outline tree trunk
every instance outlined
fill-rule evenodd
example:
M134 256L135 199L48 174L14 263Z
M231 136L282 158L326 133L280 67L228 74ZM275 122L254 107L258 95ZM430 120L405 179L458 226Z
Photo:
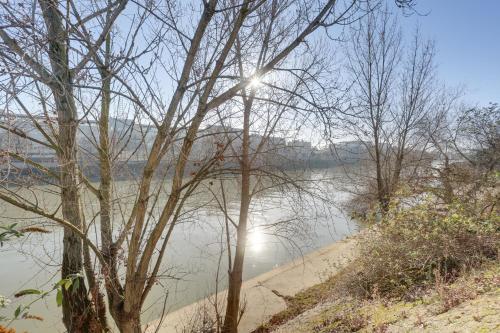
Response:
M249 134L250 128L250 113L253 101L253 92L249 98L244 97L244 116L242 150L241 167L242 176L241 181L241 192L240 211L237 232L237 239L234 263L231 271L229 275L229 280L226 312L222 332L225 333L236 333L239 319L240 301L240 295L242 283L243 268L246 244L247 236L247 226L248 214L251 200L250 187L250 161L249 152L250 138Z
M59 162L61 166L60 178L62 213L64 218L75 226L81 229L82 221L78 190L78 181L76 159L76 118L71 115L72 106L71 101L62 96L56 97L56 103L59 115L59 139L61 150L59 154ZM79 287L63 291L63 320L69 332L97 332L99 325L95 321L95 314L92 304L87 296L87 291L83 277L79 277ZM62 278L67 278L83 272L82 241L80 236L70 229L64 228L63 247ZM66 85L64 89L71 92L71 86Z
M249 195L242 195L240 215L237 233L237 243L233 267L229 275L229 280L227 302L226 312L222 332L225 333L236 333L238 324L240 305L240 295L242 284L243 267L247 234L246 226L247 222L250 199Z
M376 171L377 193L377 199L379 203L382 214L387 213L389 206L389 198L386 187L384 183L383 174L382 176L381 149L380 144L377 132L379 130L375 127L375 136L374 134L375 142L375 155Z
M119 320L117 320L117 324L120 332L123 333L142 333L141 323L140 318L140 311L137 311L137 314L127 314L123 312Z
M106 38L105 47L105 62L100 69L102 84L101 111L99 121L99 152L100 174L99 202L100 208L100 230L103 256L107 266L102 268L105 276L105 283L110 311L114 320L118 323L123 316L122 312L123 304L123 289L119 280L116 260L117 256L115 247L112 237L112 219L111 221L112 207L111 203L112 197L111 187L112 183L112 172L109 131L109 115L111 99L111 78L110 65L111 41L109 33Z
M59 160L61 167L60 177L62 213L64 218L75 226L81 229L82 221L78 190L78 181L76 159L76 119L68 114L72 108L71 102L63 96L56 97L56 103L59 114L59 138L61 150L59 154ZM63 287L63 321L69 332L96 332L100 330L91 301L88 297L84 278L80 276L77 289L74 284L67 290ZM62 278L71 278L78 274L82 275L83 267L83 250L81 237L69 228L64 229L63 245ZM67 85L65 89L71 92L71 86Z
M451 169L448 156L445 156L445 162L444 166L442 170L439 170L441 181L443 185L443 200L446 204L450 204L453 202L454 196L454 192L451 180L452 175L451 174Z
M68 39L58 8L58 2L53 0L41 0L40 4L47 29L49 48L49 58L55 80L50 86L54 97L57 112L59 132L58 142L59 146L58 157L60 165L60 180L62 213L64 218L78 228L82 228L82 219L79 199L78 186L76 135L78 123L76 107L74 102L71 72L69 68L68 53ZM92 303L89 298L82 273L83 269L83 251L81 238L71 229L65 228L63 240L62 278L73 278L78 275L78 284L74 284L67 290L63 287L63 299L62 303L63 321L69 332L101 332L102 328L97 319Z

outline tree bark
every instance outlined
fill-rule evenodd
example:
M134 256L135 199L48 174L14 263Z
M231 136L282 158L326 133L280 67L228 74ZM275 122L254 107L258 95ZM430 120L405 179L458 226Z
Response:
M53 71L54 81L50 86L54 97L57 112L59 131L59 145L58 156L60 167L61 202L63 217L77 228L82 228L82 220L78 189L78 178L76 158L76 136L78 125L77 112L73 97L72 76L69 68L68 53L68 38L61 19L57 1L53 0L41 0L40 3L47 29L49 48L49 59ZM88 296L84 278L82 274L83 268L83 258L82 239L72 230L65 227L63 241L62 278L73 278L77 276L78 284L73 283L71 287L67 290L63 287L63 296L62 307L64 324L69 332L98 332L102 331L101 325L97 319L93 305Z
M141 323L140 318L140 309L137 311L132 312L134 313L129 313L121 312L121 314L119 318L117 318L116 322L121 333L142 333Z
M253 92L249 98L244 97L244 108L243 131L241 169L241 188L240 211L237 232L237 241L234 262L229 275L229 280L227 301L226 310L222 332L225 333L236 333L239 321L240 305L240 296L242 284L243 267L247 237L247 226L249 209L251 200L250 187L250 161L249 152L250 138L249 134L250 128L250 115L253 99Z
M375 136L374 134L375 142L375 155L376 171L377 193L377 199L379 203L382 214L388 213L389 205L389 201L390 199L388 194L387 189L384 183L384 178L382 174L382 163L381 150L382 148L379 141L378 134L378 127L375 127Z

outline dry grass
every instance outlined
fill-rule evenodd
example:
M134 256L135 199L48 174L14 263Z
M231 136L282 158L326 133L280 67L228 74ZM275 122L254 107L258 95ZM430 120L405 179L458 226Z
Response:
M336 291L336 289L339 284L339 280L343 279L343 276L348 270L343 270L321 283L306 289L287 299L287 308L271 317L266 324L262 325L253 331L252 333L265 333L270 332L276 328L315 306L331 297Z
M353 332L369 325L372 332L385 332L391 321L403 318L406 310L419 302L430 293L437 295L439 305L436 312L445 312L468 300L475 298L481 291L481 278L473 283L450 284L491 262L496 262L500 245L500 218L497 212L485 215L465 204L457 202L445 207L437 207L430 202L413 206L409 208L394 207L381 223L364 235L360 242L360 256L346 267L326 281L303 291L287 300L287 308L275 315L264 325L255 330L254 333L270 332L306 311L327 300L342 299L343 304L336 305L310 329L315 333ZM395 315L384 314L388 308ZM491 285L490 281L484 285Z
M371 298L375 295L392 298L414 299L423 290L433 285L437 278L446 283L451 282L462 274L478 267L485 262L497 258L500 245L500 219L498 213L483 217L466 205L459 203L437 209L431 202L404 209L396 208L363 239L355 268L350 271L343 282L349 292L364 298Z

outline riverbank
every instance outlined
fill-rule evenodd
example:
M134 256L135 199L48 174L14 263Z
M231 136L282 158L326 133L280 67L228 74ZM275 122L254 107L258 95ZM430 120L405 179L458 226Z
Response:
M296 294L300 291L320 283L346 265L356 254L356 236L351 236L320 249L254 278L244 281L242 289L242 299L247 305L239 326L239 332L244 333L252 331L269 320L271 316L287 308L287 298ZM212 297L192 304L166 315L162 321L156 321L147 325L146 332L151 333L156 331L160 333L176 333L181 332L193 323L202 321L207 309L211 313L207 316L213 316L213 304L216 297ZM225 293L221 292L217 297L219 301L224 299Z
M447 205L437 205L431 201L409 207L396 207L387 214L382 221L366 229L358 238L357 257L322 283L301 291L289 299L287 309L278 313L252 333L312 333L373 332L379 333L422 332L498 332L500 328L500 235L498 227L500 223L498 209L486 211L484 207L496 207L490 201L497 203L497 197L482 196L480 203L457 202Z
M445 333L472 332L498 332L500 328L500 262L496 261L470 272L451 284L437 284L431 288L423 295L413 300L395 300L382 297L362 301L348 295L334 297L324 300L315 306L273 329L274 333L297 333L366 332L391 333L410 332L441 332Z

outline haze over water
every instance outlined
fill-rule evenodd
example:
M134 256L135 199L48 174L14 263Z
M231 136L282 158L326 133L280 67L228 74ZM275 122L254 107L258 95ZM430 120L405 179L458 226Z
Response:
M302 255L341 239L357 231L359 227L339 210L339 205L348 198L349 194L319 181L315 190L321 191L323 196L327 195L331 203L298 200L293 193L277 189L266 191L255 197L251 212L244 272L244 279L249 279L292 260L299 260ZM200 194L187 204L185 218L176 226L163 261L161 277L146 301L143 314L143 324L156 319L161 315L165 303L165 311L170 312L210 295L216 290L216 278L219 265L219 291L226 287L227 258L225 252L221 255L221 249L225 245L223 235L224 217L207 195ZM32 234L27 237L7 243L1 248L0 267L10 267L0 271L0 294L10 297L12 304L1 314L11 316L19 303L27 304L30 298L16 299L12 296L19 290L31 288L50 290L55 282L59 280L60 246L62 242L62 228L50 227L51 234ZM61 309L56 306L55 293L51 293L45 299L34 304L29 312L44 317L45 321L19 320L12 325L20 331L39 332L63 332ZM0 220L2 224L19 223L34 223L24 213L2 202L0 206ZM306 176L309 180L342 176L343 170L326 169L308 172ZM237 191L235 186L229 190L228 203L230 212L237 213L239 206ZM84 198L87 221L97 209L97 203ZM133 189L135 185L132 181L117 182L117 192ZM46 194L42 195L48 207L57 205L57 196ZM294 223L279 224L280 221L294 219ZM94 239L96 235L90 228L90 239Z

